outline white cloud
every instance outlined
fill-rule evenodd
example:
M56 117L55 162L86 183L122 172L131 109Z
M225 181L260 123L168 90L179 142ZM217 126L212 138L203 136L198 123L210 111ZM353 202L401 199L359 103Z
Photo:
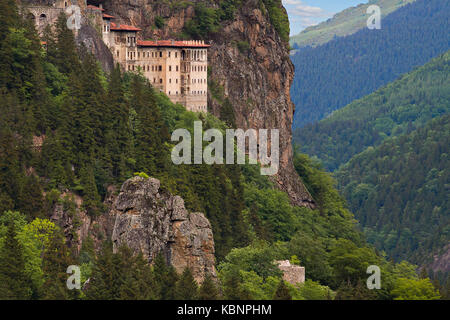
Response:
M283 6L290 5L300 5L302 1L300 0L282 0L282 2Z
M289 17L291 24L291 30L298 33L298 28L303 29L317 24L325 18L331 17L332 13L325 10L317 6L313 6L306 4L301 0L282 0L283 5L285 6L288 12ZM296 26L295 28L294 23ZM296 31L292 30L295 29Z
M315 17L317 18L327 16L328 14L326 11L319 7L310 6L305 4L299 3L293 9L289 11L294 15L302 17ZM293 0L288 0L291 1Z

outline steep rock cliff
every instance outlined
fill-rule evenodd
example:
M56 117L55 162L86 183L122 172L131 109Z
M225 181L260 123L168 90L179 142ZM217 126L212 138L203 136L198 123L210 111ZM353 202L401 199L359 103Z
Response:
M158 253L162 252L166 259L180 274L187 267L191 269L194 277L198 282L202 282L207 273L216 278L215 263L215 250L212 230L209 220L201 213L189 213L184 206L184 201L181 197L172 195L160 189L160 181L153 178L134 177L126 181L118 193L113 186L109 188L107 197L104 203L107 209L105 213L95 218L90 217L83 208L83 198L68 192L63 193L60 200L55 204L51 218L63 230L69 246L75 248L79 253L82 243L89 237L94 241L94 247L99 251L104 240L112 240L115 250L124 243L136 253L141 252L150 264Z
M139 177L135 177L126 181L122 186L119 194L114 202L110 212L110 216L115 216L112 238L115 250L123 243L136 252L142 252L145 258L150 262L161 252L165 254L167 261L174 266L177 271L181 273L186 267L190 268L196 280L201 282L206 272L215 277L214 241L211 226L209 222L202 213L189 213L185 208L183 199L160 190L160 181L152 178L147 179Z
M218 32L211 33L207 40L212 45L209 52L209 65L211 71L209 77L210 88L208 94L209 111L220 118L222 98L228 98L232 105L236 121L236 127L244 129L253 128L280 129L280 172L274 179L279 188L287 192L292 202L297 205L313 207L314 203L309 193L294 170L292 159L293 152L291 143L292 137L291 127L294 113L294 106L290 98L289 91L295 69L290 61L287 43L283 41L272 23L263 1L253 0L244 0L234 13L234 17L220 23ZM195 16L194 3L201 2L212 8L217 8L218 2L208 1L179 1L163 2L156 0L124 0L120 1L104 0L103 4L107 11L118 18L120 22L138 26L144 30L139 37L146 39L178 39L182 36L185 23ZM164 18L164 26L157 28L154 24L158 16ZM214 96L212 86L220 89L221 97Z

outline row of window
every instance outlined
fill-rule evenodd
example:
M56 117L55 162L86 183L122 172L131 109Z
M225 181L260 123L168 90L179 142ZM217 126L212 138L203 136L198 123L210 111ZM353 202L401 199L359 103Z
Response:
M191 111L198 112L207 112L207 107L205 106L198 106L190 108L193 110Z
M188 94L195 95L205 95L208 93L205 91L192 91L189 93L188 91ZM172 95L173 94L172 91L168 91L168 95ZM177 91L175 91L174 95L178 95L180 93ZM162 80L161 78L160 80Z

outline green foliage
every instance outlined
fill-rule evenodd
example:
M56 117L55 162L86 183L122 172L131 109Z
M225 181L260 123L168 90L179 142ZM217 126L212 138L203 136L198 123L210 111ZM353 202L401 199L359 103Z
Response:
M380 145L386 138L409 133L415 129L422 127L431 119L450 112L450 87L449 83L450 61L450 52L447 52L421 67L407 74L383 88L335 112L329 117L313 125L305 127L295 132L295 140L300 144L301 151L319 158L327 169L333 171L346 162L353 156L363 151L368 147Z
M405 259L419 264L426 263L432 254L447 245L449 238L449 200L446 189L450 164L449 159L450 131L449 116L445 115L408 134L386 140L381 146L369 149L354 157L336 173L340 188L349 202L350 207L355 213L366 233L369 241L375 244L380 249L385 251L392 257L399 260Z
M17 235L14 223L10 223L7 228L7 232L0 251L0 298L3 300L23 300L31 298L32 291L31 288L31 280L24 271L25 265L22 246L17 239Z
M136 172L135 171L134 176L138 176L144 178L144 179L148 179L150 177L144 172Z
M262 0L267 11L271 22L275 29L278 33L280 37L287 45L289 40L290 29L288 16L283 6L281 1L277 0Z
M250 46L248 42L249 41L238 41L236 45L237 45L237 47L242 54L247 54L250 48Z
M155 25L158 29L162 29L165 25L165 21L163 17L159 16L156 16L155 19Z
M211 7L206 7L204 3L200 2L197 2L194 7L195 13L194 17L185 24L184 29L184 33L192 38L203 39L207 39L209 35L213 34L219 31L220 14L219 9L209 8Z
M208 273L207 273L199 289L198 299L201 300L215 300L219 299L220 296L217 285Z
M408 4L417 0L404 0L400 1L396 0L373 0L366 4L360 4L354 7L348 8L340 12L329 19L317 25L309 27L298 34L291 37L290 39L290 43L293 47L296 43L300 48L310 46L315 47L319 45L322 45L338 37L342 37L350 35L362 29L367 27L367 20L370 15L366 13L367 9L370 5L378 5L381 9L382 15L383 17Z
M441 25L446 25L449 17L450 3L438 0L416 1L397 10L383 19L381 30L371 30L365 28L350 36L343 37L314 48L306 47L297 51L291 58L296 70L303 72L296 72L291 90L291 96L296 107L293 128L300 128L330 116L335 111L372 93L417 67L426 63L449 50L448 33ZM419 84L410 84L409 93L414 95L415 89L420 94L411 100L404 100L405 104L414 105L423 91ZM361 123L348 123L347 128L354 133ZM303 134L295 139L296 143L303 144ZM428 91L427 98L438 95ZM314 126L306 130L316 130ZM430 78L426 82L433 82ZM320 144L311 144L312 147Z
M440 298L439 294L434 287L432 283L429 278L423 279L419 279L415 280L413 279L399 278L396 284L396 288L391 292L395 300L436 300Z
M185 268L178 281L177 280L175 298L178 300L198 300L198 285L192 274L191 270L189 268Z
M279 284L273 297L273 300L292 300L292 297L290 293L289 294L289 290L284 281L285 280L281 280Z

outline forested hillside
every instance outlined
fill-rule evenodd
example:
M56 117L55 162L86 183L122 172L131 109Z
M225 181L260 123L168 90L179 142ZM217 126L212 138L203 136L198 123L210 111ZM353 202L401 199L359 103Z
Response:
M369 240L391 257L398 260L406 259L421 265L429 263L432 254L442 254L441 250L450 242L450 201L449 197L450 165L450 115L445 115L431 121L425 126L410 133L389 139L375 149L371 147L353 158L335 173L343 195L348 201L351 210L355 213Z
M294 123L294 128L302 127L307 124L322 119L334 111L363 96L371 93L377 89L417 66L423 65L432 58L447 51L450 47L449 21L450 13L450 0L419 0L397 10L383 19L381 30L374 30L364 29L350 36L336 39L316 48L304 48L291 57L296 69L295 77L291 90L291 95L296 107Z
M105 74L91 54L83 48L76 48L72 32L66 28L65 16L61 16L53 33L48 27L44 37L47 45L44 51L31 22L20 18L14 1L0 1L0 299L260 299L283 298L308 299L404 299L412 296L412 286L423 289L417 298L438 299L440 295L429 279L418 279L414 266L405 262L395 264L386 260L371 246L367 245L361 234L355 227L356 221L335 189L333 179L306 156L298 155L295 160L296 168L319 205L315 210L291 205L287 194L274 188L268 178L260 175L258 166L183 165L175 166L170 159L171 142L168 135L176 128L192 129L194 120L203 120L203 128L226 128L225 124L211 115L190 113L158 92L138 73L122 73L118 67L110 74ZM103 201L111 187L118 186L133 175L157 177L161 182L161 188L184 197L187 209L204 212L212 225L216 249L218 281L206 277L200 288L187 268L179 275L160 253L151 267L141 254L135 255L128 247L121 247L113 253L111 241L106 236L85 239L79 252L72 242L77 238L76 228L80 222L72 194L81 199L82 208L93 221L100 224L108 204ZM307 268L308 282L299 286L286 285L281 279L281 274L273 263L274 259L288 259ZM83 284L89 278L89 284L81 290L66 290L67 265L80 265ZM383 270L383 288L374 292L366 289L367 265L376 264ZM70 214L71 230L51 215L57 204ZM94 241L101 241L100 249Z
M290 37L290 45L294 48L300 48L309 46L314 47L321 45L331 40L336 37L342 37L350 35L366 27L368 18L370 15L366 13L367 9L370 5L376 5L380 7L383 18L384 17L401 7L417 0L372 0L354 7L348 8L338 13L328 20L317 25L313 26L307 28L297 35Z
M450 51L430 61L425 65L405 75L374 93L354 102L335 112L328 118L317 123L308 125L296 131L294 137L302 152L318 157L329 171L333 171L369 146L377 146L389 137L407 133L422 126L433 118L450 112Z

